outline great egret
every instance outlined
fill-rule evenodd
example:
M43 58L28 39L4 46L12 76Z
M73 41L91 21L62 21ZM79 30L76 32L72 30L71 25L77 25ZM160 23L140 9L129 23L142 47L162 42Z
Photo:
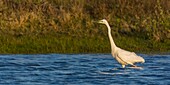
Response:
M108 20L103 19L99 21L98 22L98 23L105 24L107 26L108 30L108 36L110 41L111 47L111 53L114 58L122 65L122 68L125 68L125 65L129 65L127 64L134 66L132 67L137 67L137 66L133 64L139 62L140 62L144 63L145 61L143 58L137 55L133 52L130 52L122 49L116 46L113 39L111 35L111 29L107 21Z

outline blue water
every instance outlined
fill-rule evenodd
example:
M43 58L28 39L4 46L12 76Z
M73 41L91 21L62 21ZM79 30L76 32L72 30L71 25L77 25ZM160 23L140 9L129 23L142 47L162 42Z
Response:
M138 54L143 57L147 61L143 64L136 64L141 67L142 65L143 69L135 69L129 68L127 65L127 68L121 68L121 65L120 65L114 60L110 54L37 54L35 55L0 55L0 85L87 85L85 84L92 85L117 85L121 84L138 85L136 84L143 85L170 85L170 55L150 55Z

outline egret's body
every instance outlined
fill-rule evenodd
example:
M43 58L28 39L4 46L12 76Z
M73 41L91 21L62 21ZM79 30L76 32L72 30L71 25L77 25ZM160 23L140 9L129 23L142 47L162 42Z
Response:
M137 55L133 52L130 52L122 49L116 46L111 35L111 29L108 23L105 19L101 20L97 23L101 23L106 25L108 29L108 36L110 41L111 47L111 53L114 58L121 64L122 64L123 69L125 66L126 65L130 64L131 65L135 67L138 67L133 64L139 62L140 62L144 63L145 61L143 58Z

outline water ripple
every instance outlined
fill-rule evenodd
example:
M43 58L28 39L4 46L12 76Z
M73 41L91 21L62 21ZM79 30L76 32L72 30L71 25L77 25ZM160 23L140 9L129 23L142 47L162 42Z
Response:
M83 84L109 85L130 84L137 85L135 84L146 85L151 84L158 85L163 84L161 85L166 85L170 84L170 74L169 76L170 68L170 55L152 55L138 54L144 57L146 61L146 63L142 64L136 64L143 67L143 69L137 69L129 68L127 65L127 68L121 68L121 65L120 65L114 60L110 54L37 54L35 55L0 55L0 84L9 85L52 85L50 84L59 85L68 84L79 85Z

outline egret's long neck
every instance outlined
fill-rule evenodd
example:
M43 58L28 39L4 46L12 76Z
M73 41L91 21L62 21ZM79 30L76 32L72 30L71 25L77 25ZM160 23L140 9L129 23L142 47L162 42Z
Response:
M106 23L106 25L108 29L108 36L110 41L111 47L111 49L113 52L116 51L117 46L115 44L111 34L111 29L108 23Z

